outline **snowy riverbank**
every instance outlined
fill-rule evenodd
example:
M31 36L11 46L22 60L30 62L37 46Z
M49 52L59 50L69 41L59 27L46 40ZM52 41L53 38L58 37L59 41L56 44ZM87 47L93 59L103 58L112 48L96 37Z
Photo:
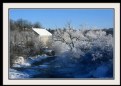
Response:
M56 56L56 58L52 57L42 56L37 55L39 56L37 56L33 59L30 57L27 59L25 64L29 64L29 66L27 65L20 65L9 69L9 78L12 79L19 79L36 78L112 78L113 74L112 69L113 69L111 64L109 63L103 63L99 65L89 64L90 65L86 64L83 64L75 61L75 62L72 60L66 57ZM54 58L52 59L50 61L50 58ZM44 61L42 64L41 61ZM45 60L47 59L49 58L49 60Z

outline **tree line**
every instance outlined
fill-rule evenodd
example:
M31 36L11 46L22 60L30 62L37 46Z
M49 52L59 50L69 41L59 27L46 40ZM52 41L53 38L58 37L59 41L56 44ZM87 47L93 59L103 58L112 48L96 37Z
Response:
M15 21L15 20L10 19L10 30L17 30L18 29L20 31L28 29L31 29L32 27L37 28L43 28L43 25L42 27L41 23L38 22L32 23L29 21L23 19L19 19Z

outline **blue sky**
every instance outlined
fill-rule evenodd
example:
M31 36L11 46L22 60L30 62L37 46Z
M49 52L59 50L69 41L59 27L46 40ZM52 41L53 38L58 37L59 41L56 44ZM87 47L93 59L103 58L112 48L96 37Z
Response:
M65 27L64 26L68 23L66 22L70 22L73 27L77 29L80 28L84 27L91 28L95 27L100 28L110 28L114 27L114 10L112 9L10 9L9 12L9 18L14 20L21 19L21 18L29 21L33 23L38 22L40 22L43 26L45 28L53 28L53 29L58 27L59 28Z

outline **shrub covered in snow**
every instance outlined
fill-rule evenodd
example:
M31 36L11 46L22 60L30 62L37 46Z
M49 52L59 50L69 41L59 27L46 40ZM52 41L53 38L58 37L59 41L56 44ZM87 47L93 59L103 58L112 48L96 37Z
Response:
M66 29L62 30L64 29L58 29L58 31L57 29L53 35L54 36L53 38L54 42L52 47L53 47L54 50L55 48L56 53L62 53L66 51L71 52L71 54L75 57L81 58L80 57L85 55L88 51L89 52L91 53L93 58L91 59L94 60L95 60L99 58L112 58L113 56L113 38L111 34L107 35L106 36L106 32L102 30L90 30L85 33L85 31L81 30Z

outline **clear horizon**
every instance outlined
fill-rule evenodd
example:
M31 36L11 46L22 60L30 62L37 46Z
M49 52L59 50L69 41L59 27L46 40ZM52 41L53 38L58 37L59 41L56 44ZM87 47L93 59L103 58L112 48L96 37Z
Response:
M67 22L70 22L73 27L77 29L84 28L89 28L87 29L95 28L99 29L108 28L114 28L114 10L112 9L10 9L9 12L9 18L14 20L23 19L27 20L33 23L38 22L40 22L44 28L49 28L53 29L58 28L62 28L66 26Z

